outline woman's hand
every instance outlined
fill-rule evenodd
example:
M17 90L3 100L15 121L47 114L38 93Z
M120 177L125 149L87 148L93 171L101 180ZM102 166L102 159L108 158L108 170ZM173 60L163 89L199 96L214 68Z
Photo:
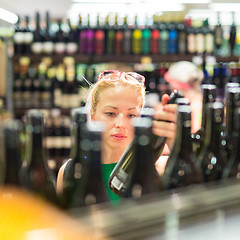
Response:
M172 147L175 141L176 136L176 132L177 126L176 128L177 116L177 104L166 104L169 100L169 95L165 94L162 97L162 103L155 107L155 119L158 121L153 121L153 133L157 135L162 136L167 138L166 142L170 150L171 150Z

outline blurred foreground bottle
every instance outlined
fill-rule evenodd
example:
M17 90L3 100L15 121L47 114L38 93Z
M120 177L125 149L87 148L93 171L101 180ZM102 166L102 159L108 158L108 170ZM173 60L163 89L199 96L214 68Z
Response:
M219 102L209 103L208 102L206 112L207 110L206 119L206 128L205 135L203 141L203 145L200 153L198 157L198 161L200 161L203 176L203 180L206 182L220 180L222 176L222 173L227 161L221 153L220 149L221 147L221 136L223 129L223 125L224 107L223 103Z
M55 180L53 175L48 166L46 156L46 149L44 143L44 120L43 111L39 110L32 109L27 111L26 116L26 149L25 158L23 164L21 168L20 175L21 185L25 188L35 193L40 197L53 203L57 203L57 200L55 188Z
M18 186L20 186L20 182L19 173L21 165L21 149L20 134L23 129L23 125L21 121L17 120L8 120L4 125L4 149L1 150L4 151L5 155L5 177L3 183Z
M193 184L197 184L202 182L202 175L199 167L197 163L197 159L193 149L191 134L191 107L186 105L178 106L177 129L176 140L172 149L169 156L165 169L163 176L161 178L163 182L165 189L169 189L181 187L186 186Z

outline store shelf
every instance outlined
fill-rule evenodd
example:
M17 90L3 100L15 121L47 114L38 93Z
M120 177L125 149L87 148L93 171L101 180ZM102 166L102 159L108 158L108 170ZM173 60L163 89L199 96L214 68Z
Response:
M186 61L192 61L193 56L196 56L193 54L182 54L152 55L139 54L125 55L106 55L108 54L100 55L85 55L81 54L69 55L56 55L58 54L50 55L37 55L30 54L26 55L16 55L12 57L13 61L15 62L19 61L20 58L25 56L30 58L32 62L38 62L42 60L42 59L46 57L50 57L54 63L58 63L63 61L64 57L73 57L77 63L85 63L90 64L95 63L112 62L135 63L141 62L145 58L150 58L147 60L151 60L153 63L164 62L172 62L185 60ZM240 57L234 56L223 57L212 55L215 56L217 61L220 62L225 62L238 61ZM202 56L205 57L205 55Z

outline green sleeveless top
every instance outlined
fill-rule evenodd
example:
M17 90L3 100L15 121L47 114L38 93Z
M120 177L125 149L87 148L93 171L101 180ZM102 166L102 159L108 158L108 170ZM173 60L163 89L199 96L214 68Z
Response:
M108 195L110 202L114 204L115 205L119 203L120 201L120 197L113 192L112 191L109 187L108 184L108 182L110 175L117 163L111 163L109 164L102 164L102 173L103 181L107 195ZM64 181L66 174L67 171L68 173L70 169L70 165L72 164L72 159L69 159L65 167L63 175L63 181Z

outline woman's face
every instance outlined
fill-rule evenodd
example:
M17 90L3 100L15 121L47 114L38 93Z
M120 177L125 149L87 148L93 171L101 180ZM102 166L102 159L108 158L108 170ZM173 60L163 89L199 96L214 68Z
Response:
M141 98L136 90L129 87L124 86L115 87L107 88L102 91L99 96L99 101L96 107L96 112L91 115L92 121L103 121L106 125L106 130L103 135L103 142L105 149L109 149L119 151L124 151L126 147L130 144L133 139L134 135L134 129L131 123L131 119L135 117L139 116L140 107L142 102Z

